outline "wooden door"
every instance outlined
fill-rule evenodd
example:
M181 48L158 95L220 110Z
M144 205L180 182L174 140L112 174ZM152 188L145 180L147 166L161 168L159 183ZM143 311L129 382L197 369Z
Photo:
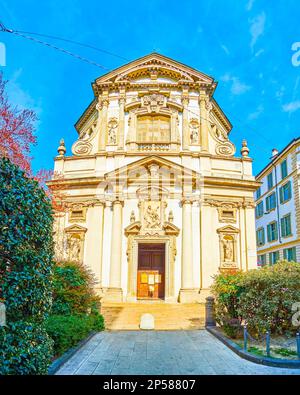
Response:
M139 244L138 263L137 293L137 297L143 299L151 299L164 298L165 286L165 244L162 243L158 244Z

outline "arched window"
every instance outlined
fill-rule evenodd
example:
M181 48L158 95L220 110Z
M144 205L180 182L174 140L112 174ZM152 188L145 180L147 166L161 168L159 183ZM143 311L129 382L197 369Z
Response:
M150 116L149 115L145 116L141 116L137 118L137 143L169 143L170 141L171 132L170 117L161 115Z

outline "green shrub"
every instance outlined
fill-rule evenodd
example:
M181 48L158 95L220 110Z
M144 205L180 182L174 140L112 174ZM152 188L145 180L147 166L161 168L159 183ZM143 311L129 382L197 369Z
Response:
M243 318L247 320L249 330L255 333L264 332L267 330L278 334L295 331L296 329L292 324L292 303L300 301L300 266L298 263L283 261L272 266L264 267L259 270L252 270L246 273L241 280L241 287L244 289L239 298L238 312Z
M231 274L220 274L216 276L212 287L212 291L216 299L216 320L224 329L228 335L235 336L234 329L230 321L238 319L241 323L242 319L247 322L249 331L254 335L259 333L263 333L269 330L273 333L280 334L284 333L295 332L297 328L292 326L292 306L294 302L300 301L300 264L293 262L282 261L272 266L266 266L258 270L256 269L241 273Z
M19 375L46 374L52 355L53 340L49 336L43 326L23 321L17 321L8 323L7 327L0 327L0 341L1 345L0 358L0 375L10 375L15 374Z
M71 262L64 262L60 263L57 263L54 268L53 285L54 289L53 294L53 299L52 314L85 314L92 310L98 310L99 298L95 295L93 286L95 282L92 273L82 264Z
M227 323L230 327L230 320L237 319L239 318L238 311L238 299L240 295L241 291L241 286L240 284L243 273L241 272L231 272L227 273L224 273L214 276L214 282L211 288L212 292L216 299L216 321L222 326Z
M46 329L48 333L54 341L54 347L55 355L58 356L62 354L70 348L75 346L78 342L88 336L93 331L99 331L104 329L104 321L102 315L96 312L89 315L53 315L48 318L46 322Z
M47 373L46 367L51 355L51 343L43 329L43 323L51 307L52 297L51 281L53 248L52 237L52 211L50 203L45 193L34 179L26 177L25 173L7 159L3 157L0 161L0 298L6 304L7 326L2 332L0 340L0 366L5 366L6 371L24 374ZM36 352L43 349L43 356L39 357Z

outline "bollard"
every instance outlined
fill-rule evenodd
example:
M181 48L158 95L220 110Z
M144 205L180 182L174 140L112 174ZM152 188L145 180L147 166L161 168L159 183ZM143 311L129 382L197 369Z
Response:
M297 331L296 335L297 351L299 361L300 359L300 333L298 332Z
M244 351L247 351L248 345L248 335L247 328L247 324L245 324L244 327Z
M206 301L205 308L206 312L205 319L205 326L208 327L216 326L215 315L215 308L214 297L210 296L208 296L207 298L206 296Z
M270 356L270 331L267 331L266 334L266 353L269 358Z

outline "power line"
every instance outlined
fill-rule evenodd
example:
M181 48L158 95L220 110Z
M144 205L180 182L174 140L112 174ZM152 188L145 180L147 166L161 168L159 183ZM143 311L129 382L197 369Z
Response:
M60 47L54 45L44 41L26 35L10 29L7 29L0 21L0 31L5 32L7 32L26 39L54 49L64 53L73 57L77 59L105 70L110 72L110 69L100 64L89 59Z
M15 30L15 32L25 34L34 35L48 38L62 41L67 42L98 51L118 58L126 61L130 61L129 59L109 51L96 47L92 45L64 38L56 36L43 34L39 33L23 31L19 30Z

